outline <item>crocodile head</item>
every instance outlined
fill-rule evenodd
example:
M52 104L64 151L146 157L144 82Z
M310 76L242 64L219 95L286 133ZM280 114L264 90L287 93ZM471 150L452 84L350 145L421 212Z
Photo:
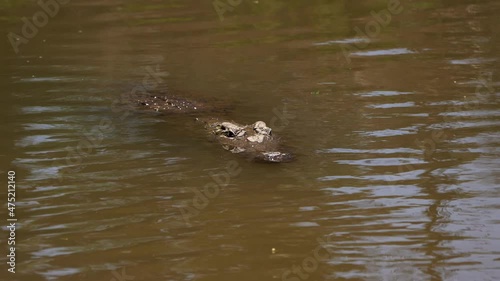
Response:
M214 133L217 135L224 136L228 138L231 138L242 137L246 134L245 130L246 126L240 126L236 124L228 122L223 122L215 126Z

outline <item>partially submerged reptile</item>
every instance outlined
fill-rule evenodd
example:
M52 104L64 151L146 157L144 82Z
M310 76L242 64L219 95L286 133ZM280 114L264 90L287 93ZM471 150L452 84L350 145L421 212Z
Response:
M279 138L274 135L271 128L266 125L263 121L258 121L250 125L243 125L227 120L221 120L217 118L196 118L196 120L204 123L206 131L217 140L217 141L224 149L234 153L245 155L255 160L259 161L279 163L293 161L293 156L291 153L282 151L282 146ZM163 94L161 95L153 95L136 101L140 106L146 109L170 113L186 113L203 112L208 107L203 103L183 98Z
M152 95L137 101L140 105L147 109L150 109L156 111L168 112L177 113L189 113L198 111L203 109L205 106L204 104L187 99L173 96L159 95Z

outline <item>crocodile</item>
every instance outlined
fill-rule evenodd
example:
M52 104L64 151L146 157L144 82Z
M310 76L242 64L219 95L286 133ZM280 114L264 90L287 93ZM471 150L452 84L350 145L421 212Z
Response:
M164 112L178 113L182 112L185 113L189 113L196 112L205 108L205 105L199 102L179 97L168 95L170 96L162 95L151 95L151 96L137 100L137 103L143 107L143 108L153 110L159 112L159 111Z
M212 117L198 117L194 120L203 124L206 132L222 146L222 148L233 153L244 155L255 161L275 163L289 162L293 160L294 156L289 152L283 151L282 146L281 139L275 135L265 122L259 121L249 125L244 125L228 120ZM135 101L141 108L158 112L171 113L205 113L210 106L205 103L184 98L171 95L160 94L156 95L151 95Z

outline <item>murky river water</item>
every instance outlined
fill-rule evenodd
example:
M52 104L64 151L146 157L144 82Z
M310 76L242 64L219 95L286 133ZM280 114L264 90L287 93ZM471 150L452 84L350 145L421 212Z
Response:
M16 274L7 272L7 191L2 186L2 280L135 280L468 280L500 280L500 105L499 101L500 3L492 0L414 1L224 1L173 1L73 1L44 9L32 1L7 1L0 3L0 29L2 36L0 74L2 88L1 167L4 179L8 170L16 170ZM273 127L298 159L291 163L273 165L256 163L229 153L209 141L190 116L167 116L125 110L117 105L139 86L152 91L165 88L201 100L223 103L225 109L211 113L246 124L262 119Z

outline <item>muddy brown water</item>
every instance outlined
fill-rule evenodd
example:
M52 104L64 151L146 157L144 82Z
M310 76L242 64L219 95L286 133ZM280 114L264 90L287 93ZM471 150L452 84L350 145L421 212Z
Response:
M234 6L220 17L211 1L88 1L62 3L45 24L36 1L3 1L0 5L1 54L0 79L2 90L0 139L3 186L9 169L16 171L16 274L7 271L7 191L2 186L1 280L204 280L498 280L500 276L500 107L499 103L500 11L499 1L242 1L216 2ZM223 115L242 124L263 120L275 128L298 159L291 163L273 165L254 163L225 151L202 135L190 116L174 115L163 116L124 110L116 106L121 99L146 88L168 87L201 100L215 99L232 105ZM23 35L24 16L30 21L38 14L38 31Z

